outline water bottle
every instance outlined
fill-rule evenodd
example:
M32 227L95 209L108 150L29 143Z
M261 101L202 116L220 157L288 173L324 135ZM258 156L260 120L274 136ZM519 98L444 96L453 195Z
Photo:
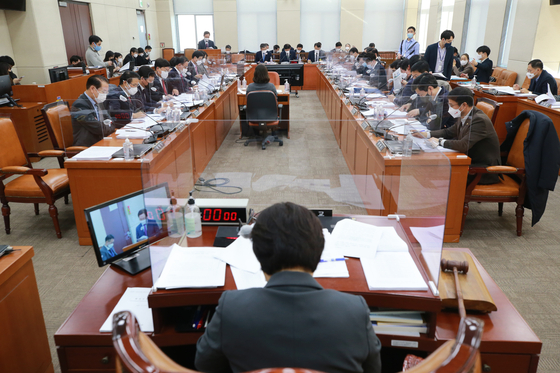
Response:
M237 79L237 89L240 90L241 88L241 81L238 77Z
M364 98L365 96L365 89L362 87L360 91L360 98Z
M287 93L291 92L290 91L290 85L287 79L285 81L284 87L284 91Z
M134 156L133 145L127 137L124 143L123 144L124 159L127 161L135 159L134 158Z
M242 82L242 88L245 89L247 88L247 82L245 78L245 76Z
M405 138L403 142L403 154L402 152L403 157L410 157L412 156L413 138L412 134L409 132Z
M185 215L185 220L186 236L190 238L194 238L198 237L202 235L200 209L196 206L194 198L192 196L192 192L190 192L190 196L189 198Z
M473 76L472 82L472 86L475 87L477 84L476 76Z
M181 208L177 204L177 200L174 195L174 191L171 191L172 196L170 200L170 207L166 213L166 217L168 233L170 237L180 237L184 234L185 230L184 216Z

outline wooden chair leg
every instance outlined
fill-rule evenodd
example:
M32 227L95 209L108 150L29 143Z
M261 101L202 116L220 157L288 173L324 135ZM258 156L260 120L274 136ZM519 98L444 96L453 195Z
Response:
M3 204L2 209L2 214L4 218L5 228L6 234L10 234L11 229L10 228L10 217L9 219L10 212L10 208L7 202Z
M500 217L502 216L503 212L503 202L499 202L498 205L498 213Z
M69 196L67 193L64 197L64 203L67 204L69 203Z
M56 233L58 238L62 238L62 235L60 229L58 217L58 211L55 205L53 204L51 205L49 205L49 213L53 221L55 228Z
M522 227L524 211L524 207L523 206L518 204L516 209L517 227L517 236L521 236L522 234Z
M463 215L461 225L460 236L462 236L466 219L469 209L469 202L465 200L463 210Z
M35 215L39 215L39 205L38 203L34 203L34 207Z

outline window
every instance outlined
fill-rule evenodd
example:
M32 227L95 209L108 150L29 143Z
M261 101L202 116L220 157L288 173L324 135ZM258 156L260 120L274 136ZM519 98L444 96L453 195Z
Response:
M500 46L500 51L498 63L498 66L503 67L507 67L510 52L511 42L513 31L513 26L515 18L517 5L517 0L508 0L506 7L506 11L505 20L502 32L502 36Z
M398 50L402 37L404 14L404 0L393 0L389 1L383 0L366 0L364 12L363 41L363 47L367 46L370 42L374 42L378 50L390 51Z
M308 51L313 50L313 45L317 42L321 42L323 46L322 49L329 50L333 48L336 42L340 41L341 0L300 0L300 41L304 46L304 50Z
M197 48L198 42L203 39L203 35L205 31L210 31L212 40L214 35L213 18L213 0L174 0L174 9L176 16L177 30L179 50L181 51L187 48Z
M237 19L238 29L231 32L238 31L238 44L239 50L247 50L254 52L260 50L260 43L268 43L271 50L277 42L277 4L276 0L237 0Z
M463 47L462 53L466 53L473 58L476 58L476 49L484 44L488 14L488 9L490 0L471 0L470 5L470 9L468 17L468 32L466 35L466 41Z
M420 51L422 54L426 47L427 39L427 35L429 18L430 4L430 0L421 0L421 4L419 14L419 18L417 30L417 40L420 45Z
M443 31L452 29L453 13L455 0L443 0L442 5L440 25L440 36Z

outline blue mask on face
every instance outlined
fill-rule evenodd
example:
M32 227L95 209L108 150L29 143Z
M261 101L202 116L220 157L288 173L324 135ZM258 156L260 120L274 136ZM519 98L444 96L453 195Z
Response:
M413 33L408 33L407 36L407 38L412 39L414 35Z
M97 45L93 48L97 51L99 51L103 48L102 47Z
M365 67L367 67L367 63L365 62L364 62L361 64Z

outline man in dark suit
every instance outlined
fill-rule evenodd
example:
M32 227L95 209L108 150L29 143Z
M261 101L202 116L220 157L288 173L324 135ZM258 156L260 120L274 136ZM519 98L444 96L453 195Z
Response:
M414 117L429 129L434 130L450 127L453 123L453 117L449 114L448 92L445 88L439 86L437 80L432 74L424 73L415 78L413 84L412 88L419 97L418 102L423 102L423 104L409 111L407 116ZM429 119L432 114L438 115L433 119Z
M325 242L320 221L307 208L289 202L276 204L262 211L250 234L254 251L268 282L265 287L223 292L216 311L203 336L198 340L195 365L198 370L206 372L242 372L274 367L296 367L333 373L344 372L359 372L376 373L381 372L380 348L381 344L374 331L369 317L369 308L362 297L323 288L312 276L319 263Z
M538 95L548 93L548 85L550 85L550 89L553 95L556 94L558 89L556 81L554 77L544 69L544 66L541 60L536 59L529 62L526 75L531 81L530 85L528 90L524 88L521 89L521 93L533 93ZM512 87L516 90L520 89L519 85L516 84Z
M364 60L366 62L367 66L362 73L364 77L368 77L369 85L378 89L383 90L387 89L387 78L386 71L382 64L377 59L377 51L376 49L371 53L366 53Z
M123 66L130 62L131 62L130 70L132 70L134 66L136 63L136 59L138 55L138 49L134 47L133 46L130 50L129 54L126 55L123 62Z
M488 57L491 51L489 47L485 46L480 46L476 51L478 54L478 62L473 58L471 62L476 69L474 73L478 82L485 83L489 83L493 70L493 63Z
M190 85L189 80L185 79L184 75L186 75L187 71L185 66L188 62L187 58L182 56L180 57L173 57L170 61L170 66L172 67L169 72L166 81L168 94L177 95L187 92Z
M308 62L312 63L314 62L318 62L326 58L326 53L322 50L321 49L322 45L321 42L318 42L314 44L314 50L310 51L308 54Z
M443 74L449 80L452 74L453 60L453 48L451 44L454 38L454 34L452 30L447 30L442 32L440 42L432 44L427 47L424 56L424 60L429 64L431 72Z
M107 97L109 113L113 121L116 123L124 125L130 123L133 119L145 117L142 102L138 92L140 77L136 72L130 71L126 71L121 75L119 86L112 90Z
M106 236L104 246L100 247L100 252L102 260L102 261L106 261L111 258L117 255L117 254L114 249L114 236L110 234Z
M203 61L204 57L204 53L200 51L195 51L192 55L191 61L189 61L187 69L187 79L193 80L197 82L203 77L204 72L202 66Z
M138 66L148 65L149 63L149 59L146 57L144 49L140 47L140 48L137 49L138 55L135 60L135 65Z
M155 78L155 71L151 67L147 66L143 66L138 70L138 74L140 77L138 94L141 99L141 102L143 106L143 111L147 113L158 113L162 111L159 104L158 106L158 101L154 100L154 94L157 90L153 85Z
M198 42L198 49L217 49L217 48L212 40L210 40L210 33L209 31L205 31L203 35L204 37L204 39Z
M449 92L448 96L449 110L450 115L454 118L454 124L448 128L434 131L423 132L434 144L438 144L444 147L462 152L471 158L471 166L482 167L496 166L501 164L500 157L500 144L496 132L490 119L484 112L474 106L473 94L470 89L463 87L458 87ZM499 174L488 174L482 176L480 184L493 184L499 182ZM472 181L472 177L469 177L468 182Z
M298 45L297 43L296 52L297 54L304 53L305 53L305 50L303 50L303 46L300 42Z
M284 62L288 62L297 60L296 52L292 49L290 44L285 44L283 50L280 55L280 63Z
M273 54L267 51L269 45L265 43L261 43L260 46L260 51L258 51L255 55L255 62L258 63L270 62Z
M123 127L112 122L103 104L105 101L109 92L108 80L104 76L98 75L91 75L86 82L86 90L73 104L71 110L71 119L72 121L74 146L91 146L110 134L117 128Z
M138 217L140 222L136 228L136 238L137 242L146 239L158 236L160 233L160 229L156 221L152 219L147 218L147 209L141 209L138 213Z
M168 77L170 69L171 69L169 61L162 58L157 58L154 63L154 67L156 76L154 80L153 85L152 96L153 100L157 102L161 101L165 96L173 94L167 90L167 84L165 81Z
M406 111L411 106L410 101L410 97L416 93L413 89L413 83L414 79L424 73L429 72L429 65L424 61L420 61L414 57L419 55L415 55L408 60L410 65L414 61L416 61L410 68L410 75L404 88L399 95L395 96L393 100L394 104L398 106L406 105L405 106Z

